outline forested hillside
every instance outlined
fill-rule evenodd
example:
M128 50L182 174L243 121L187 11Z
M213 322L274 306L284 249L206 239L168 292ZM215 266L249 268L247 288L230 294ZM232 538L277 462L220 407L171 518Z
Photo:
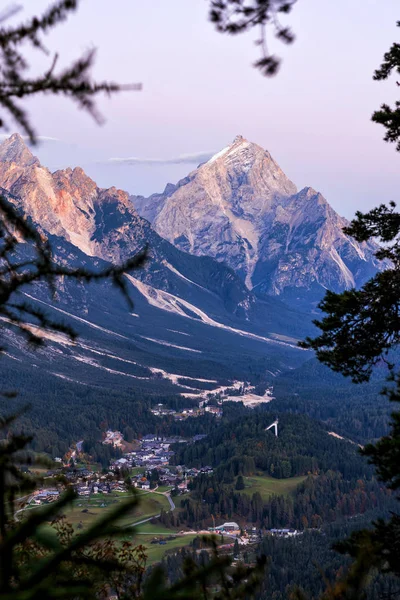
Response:
M216 467L219 473L235 476L239 474L248 475L260 470L273 477L284 478L334 469L347 477L363 476L371 472L365 460L358 455L356 446L334 438L322 425L306 416L285 413L257 412L252 414L245 413L239 418L225 418L219 428L202 441L178 450L174 460L178 463L197 467L209 465ZM278 437L271 430L264 431L279 416Z
M300 537L285 539L269 536L264 537L257 551L268 556L268 566L261 587L254 595L254 600L287 600L296 589L300 589L308 600L316 600L326 589L326 581L334 581L343 573L350 562L349 558L334 551L332 545L348 536L353 530L367 526L371 519L377 518L381 513L370 511L361 517L346 519L324 526L322 529L304 532ZM162 562L171 582L175 582L182 576L184 559L189 556L197 562L208 561L207 553L200 550L202 544L196 539L191 548L182 550L175 555L166 556ZM395 577L375 575L371 579L366 591L365 600L396 597L398 590L398 582ZM255 559L254 548L245 547L240 549L240 557L247 565Z
M356 385L342 375L333 372L315 359L311 359L299 368L283 373L274 380L274 395L277 401L270 405L278 410L293 411L308 415L313 418L324 422L328 428L343 436L363 445L387 434L389 417L392 407L380 393L385 383L385 368L377 368L373 378L370 382Z
M233 412L224 421L202 441L177 449L174 463L198 468L208 465L214 468L212 476L203 475L195 478L189 486L191 493L180 501L181 511L175 515L162 515L162 522L167 525L211 526L213 515L221 519L236 520L243 526L247 523L253 523L262 528L290 527L302 530L319 528L326 523L334 522L344 517L354 517L372 510L384 511L395 506L393 495L377 481L366 459L360 455L358 445L338 439L328 433L321 424L304 415L288 414L279 414L278 437L270 430L265 430L276 418L277 414L262 412L242 415L234 419ZM268 490L262 485L269 481Z

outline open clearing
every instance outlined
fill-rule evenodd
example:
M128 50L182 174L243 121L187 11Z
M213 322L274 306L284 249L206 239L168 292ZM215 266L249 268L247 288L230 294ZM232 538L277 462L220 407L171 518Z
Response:
M293 493L298 485L302 483L306 478L306 476L301 476L284 479L278 479L267 476L256 476L252 477L244 477L245 489L241 491L242 493L253 494L259 492L264 500L268 499L271 495L287 495Z
M173 535L177 533L183 529L179 529L173 528L168 528L160 523L153 524L151 521L149 521L137 526L135 529L135 533L144 534L154 535L156 534Z
M95 519L105 515L113 509L119 503L127 499L130 494L118 494L100 495L101 494L86 498L77 498L71 507L67 508L63 511L67 519L76 529L80 524L85 527L92 523ZM161 494L147 493L139 493L139 505L118 520L118 525L122 526L126 526L160 513L161 509L169 510L170 508L167 498Z
M172 486L165 486L160 485L162 486L158 486L156 491L160 493L163 493L171 490L172 488Z
M161 537L159 538L167 543L163 544L151 544L151 541L155 538L152 535L135 537L135 542L142 544L146 549L146 553L148 557L148 564L152 564L161 561L162 559L168 551L176 550L190 544L197 537L197 534L180 536L173 540L168 540L167 537ZM170 530L169 535L173 535Z

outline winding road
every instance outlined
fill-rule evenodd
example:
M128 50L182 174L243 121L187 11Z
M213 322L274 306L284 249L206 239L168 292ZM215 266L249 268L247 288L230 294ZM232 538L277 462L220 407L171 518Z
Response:
M151 493L165 496L168 500L170 507L170 511L168 512L172 512L177 507L171 497L170 492L156 492L157 488L153 489L155 490L149 490L149 493ZM150 521L155 518L159 518L161 514L156 514L144 519L140 520L142 521L137 521L131 524L127 525L126 524L126 528L131 528L145 523Z

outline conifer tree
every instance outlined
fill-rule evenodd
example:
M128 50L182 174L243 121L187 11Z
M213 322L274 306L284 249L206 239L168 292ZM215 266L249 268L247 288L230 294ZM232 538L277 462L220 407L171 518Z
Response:
M319 306L324 316L314 322L321 331L319 337L306 339L301 345L315 350L318 359L335 371L350 377L356 383L369 381L375 368L389 367L388 386L381 392L396 406L390 424L390 432L376 443L368 445L362 452L376 468L378 476L388 487L397 493L400 488L400 367L398 358L400 339L400 214L396 209L395 202L386 205L382 205L366 213L359 212L344 232L359 242L374 240L381 244L375 256L383 262L383 270L379 272L358 290L352 289L339 294L328 291ZM354 533L349 540L337 545L338 550L349 554L355 559L346 579L332 588L329 593L331 598L363 598L365 593L364 588L373 569L400 577L400 513L396 511L388 521L380 520L374 524L372 529ZM384 104L373 116L373 120L387 129L385 140L396 144L396 149L400 152L400 104L396 103L395 110ZM393 72L400 73L400 44L393 44L375 75L376 80L387 79Z

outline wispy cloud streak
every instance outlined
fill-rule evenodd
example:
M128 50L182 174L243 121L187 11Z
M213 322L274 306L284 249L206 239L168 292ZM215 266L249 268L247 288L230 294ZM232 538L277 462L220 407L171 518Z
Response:
M103 162L103 164L114 165L127 165L131 166L142 165L152 165L159 166L166 165L189 164L199 164L207 161L216 153L211 151L205 151L192 154L185 154L174 157L162 158L145 158L131 157L121 158L115 157Z
M62 141L57 138L52 137L48 136L37 136L36 139L40 142L58 142ZM9 138L12 135L9 133L0 133L0 140L4 140ZM24 141L29 141L29 137L25 135L21 135L22 139L26 140Z

